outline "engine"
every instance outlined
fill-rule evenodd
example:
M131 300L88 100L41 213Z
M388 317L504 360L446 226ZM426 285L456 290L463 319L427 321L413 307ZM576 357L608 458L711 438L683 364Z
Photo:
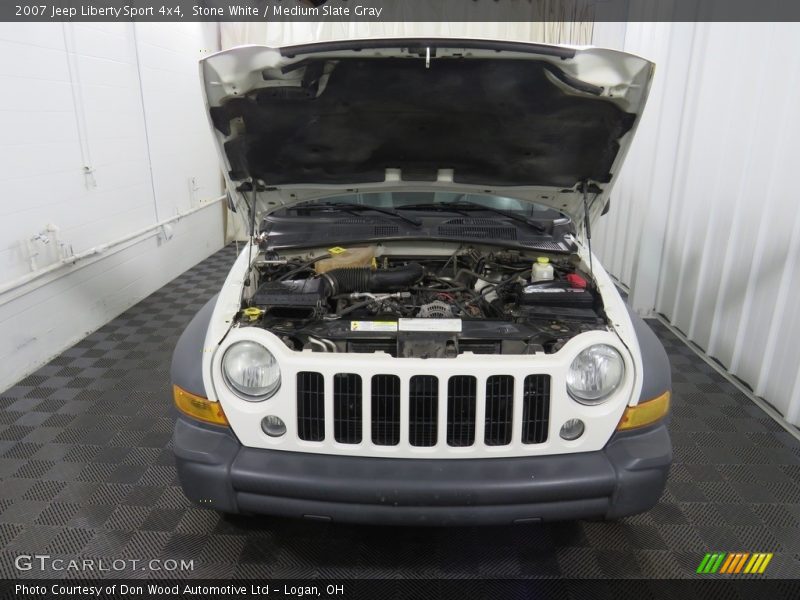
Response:
M570 255L544 256L494 248L459 247L431 255L411 253L400 248L378 247L349 249L337 248L284 257L272 251L256 262L255 282L244 301L237 325L264 327L279 336L290 349L326 352L384 352L397 357L453 357L465 352L480 354L527 354L557 351L567 340L583 331L607 328L601 300L590 277L578 268L578 258Z

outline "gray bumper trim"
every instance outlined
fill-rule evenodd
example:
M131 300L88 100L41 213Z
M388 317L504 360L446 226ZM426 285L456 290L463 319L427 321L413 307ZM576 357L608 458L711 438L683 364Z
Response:
M176 425L173 445L181 483L187 496L199 505L233 513L243 512L361 523L439 525L505 523L595 517L615 518L644 511L656 504L664 486L672 456L670 442L665 423L639 432L618 433L602 451L579 454L514 458L427 460L331 456L242 447L229 430L197 424L181 416Z

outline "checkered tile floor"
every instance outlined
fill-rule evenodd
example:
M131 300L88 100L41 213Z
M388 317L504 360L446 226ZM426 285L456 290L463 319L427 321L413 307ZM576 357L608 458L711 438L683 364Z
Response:
M691 577L706 551L760 551L777 553L765 575L775 577L797 577L800 572L800 444L657 322L651 323L671 355L674 383L674 411L671 428L676 460L663 499L651 512L616 522L571 522L533 526L448 529L357 527L264 518L229 518L189 505L178 485L169 444L173 422L168 374L172 348L195 311L218 290L235 256L231 246L201 263L91 335L0 396L0 577L48 576L38 571L16 572L12 560L19 554L43 553L66 558L194 558L192 577L518 577ZM141 578L142 572L115 574Z

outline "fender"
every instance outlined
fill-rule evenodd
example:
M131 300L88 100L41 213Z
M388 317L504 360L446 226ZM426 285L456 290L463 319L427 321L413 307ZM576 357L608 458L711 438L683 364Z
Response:
M219 294L216 294L202 307L192 319L179 338L173 353L170 375L172 383L193 394L204 397L208 397L204 386L202 369L203 365L203 351L207 331L217 299Z
M646 322L626 304L640 348L643 368L643 382L639 402L643 402L654 398L666 391L672 389L671 370L667 354L660 340Z

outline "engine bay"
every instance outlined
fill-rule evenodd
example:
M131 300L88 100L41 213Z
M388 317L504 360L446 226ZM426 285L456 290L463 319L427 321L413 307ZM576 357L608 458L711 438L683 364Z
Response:
M488 246L457 244L415 245L386 243L355 247L284 251L267 250L260 253L247 280L236 327L261 327L278 336L289 349L300 351L365 353L382 351L394 357L451 358L466 352L477 354L527 354L556 352L571 338L585 331L609 329L601 298L591 278L575 254L549 254Z

